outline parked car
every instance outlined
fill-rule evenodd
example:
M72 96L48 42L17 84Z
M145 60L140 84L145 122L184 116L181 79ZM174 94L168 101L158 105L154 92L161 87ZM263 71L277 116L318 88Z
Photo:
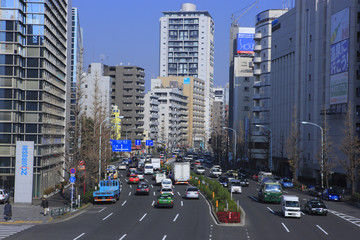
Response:
M147 183L145 182L140 182L137 187L136 192L137 195L142 194L150 195L149 194L149 187Z
M293 183L290 179L286 178L282 178L280 182L283 188L293 188Z
M4 203L9 200L10 196L10 194L4 189L0 189L0 203Z
M341 196L335 189L329 188L330 189L325 189L322 193L322 194L321 198L325 200L332 201L341 201Z
M319 186L313 186L309 188L308 191L308 192L310 196L321 197L322 195L323 189Z
M185 198L192 198L199 199L199 191L197 187L189 186L188 186L185 191Z
M218 181L223 187L227 187L228 183L228 181L229 181L227 177L223 176L224 177L220 177L219 176Z
M309 214L324 215L326 216L328 212L327 207L322 200L318 199L308 199L305 204L304 208L305 212Z
M158 196L156 205L154 206L157 207L171 207L171 209L174 205L173 195L169 194L162 194Z

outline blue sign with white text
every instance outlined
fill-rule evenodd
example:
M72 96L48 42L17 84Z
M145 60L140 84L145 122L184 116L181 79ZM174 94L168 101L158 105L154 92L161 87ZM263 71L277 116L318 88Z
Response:
M75 177L70 177L69 181L72 183L74 183L76 179Z
M146 146L153 146L153 140L146 140Z
M330 75L334 75L339 73L348 71L348 62L349 44L349 40L347 39L342 41L335 44L331 45L330 50Z
M111 140L112 147L112 151L115 152L131 152L131 140Z
M135 140L135 144L136 146L140 146L141 144L141 140Z
M255 43L254 38L254 34L252 33L238 33L237 36L237 53L243 53L250 54L254 53L254 47Z
M184 80L184 84L190 84L190 78L189 77L185 77Z

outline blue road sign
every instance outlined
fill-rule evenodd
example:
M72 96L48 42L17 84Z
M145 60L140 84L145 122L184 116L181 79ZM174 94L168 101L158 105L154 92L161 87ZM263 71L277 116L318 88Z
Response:
M75 168L71 168L70 171L71 174L75 174L76 173L76 169Z
M153 146L153 140L146 140L146 146Z
M131 140L111 140L112 144L112 151L117 152L131 152Z
M76 179L75 177L70 177L70 179L69 179L71 183L74 183Z
M141 146L141 140L135 140L135 145L137 146Z

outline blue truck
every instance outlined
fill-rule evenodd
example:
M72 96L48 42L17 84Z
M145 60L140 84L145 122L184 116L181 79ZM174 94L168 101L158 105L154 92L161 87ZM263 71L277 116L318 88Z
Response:
M98 191L94 191L93 194L94 203L101 202L116 202L120 197L121 188L121 184L119 180L103 180L101 181L100 182L100 188Z

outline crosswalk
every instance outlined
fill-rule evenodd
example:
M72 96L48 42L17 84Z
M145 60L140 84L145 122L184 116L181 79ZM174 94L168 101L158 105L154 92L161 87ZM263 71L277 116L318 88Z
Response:
M349 222L359 227L360 227L360 218L358 218L348 215L328 209L329 212Z
M34 226L35 225L0 225L0 239L4 239L10 236L20 232L24 230L28 229Z

